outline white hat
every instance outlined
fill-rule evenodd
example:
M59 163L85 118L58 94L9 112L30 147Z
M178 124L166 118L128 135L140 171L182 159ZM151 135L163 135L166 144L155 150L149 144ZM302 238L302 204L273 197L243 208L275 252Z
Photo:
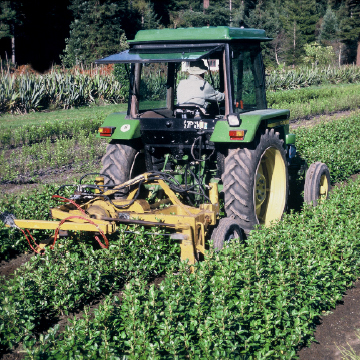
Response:
M190 62L190 66L188 70L188 73L194 75L199 75L204 73L208 71L208 67L206 66L202 60L196 60L198 61Z

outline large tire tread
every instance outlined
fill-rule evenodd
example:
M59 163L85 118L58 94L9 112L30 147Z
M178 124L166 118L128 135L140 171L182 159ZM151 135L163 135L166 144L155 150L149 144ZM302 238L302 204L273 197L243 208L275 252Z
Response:
M104 179L104 185L117 185L129 180L130 176L130 172L135 158L138 151L131 146L123 144L115 143L110 143L107 147L106 153L102 159L102 166L101 174L105 174Z
M228 239L229 235L233 235L234 240L238 237L240 241L244 241L243 230L240 225L237 219L231 218L226 217L221 219L217 227L215 228L211 237L213 239L214 249L217 251L222 250L227 241L231 241L232 239Z
M228 217L235 217L246 234L249 234L256 224L259 224L254 208L254 177L256 173L259 160L263 151L269 147L274 146L280 151L285 162L286 176L287 178L287 167L285 150L283 148L283 141L279 137L279 133L273 130L266 129L265 133L261 136L259 144L253 151L247 148L240 148L229 151L229 155L225 159L225 170L222 176L222 180L224 185L223 191L225 196L225 212ZM287 187L286 192L288 192L288 180Z

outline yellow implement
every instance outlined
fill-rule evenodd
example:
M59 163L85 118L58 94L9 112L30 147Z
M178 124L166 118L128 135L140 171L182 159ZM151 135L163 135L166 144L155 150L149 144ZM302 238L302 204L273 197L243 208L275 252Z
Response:
M189 264L194 264L199 258L204 256L205 250L205 239L211 226L215 226L219 216L219 204L217 183L209 183L209 196L211 203L202 204L198 207L194 207L183 204L178 197L162 179L152 176L151 181L147 179L150 174L146 173L102 193L104 181L101 177L96 178L97 189L90 200L71 200L63 198L64 204L50 210L52 218L60 221L24 220L12 218L13 224L5 221L7 226L13 226L24 229L55 229L55 238L60 230L85 231L100 233L107 242L106 235L113 233L117 230L118 224L138 224L146 226L162 226L173 230L170 238L179 242L181 249L181 260L188 260ZM114 194L116 190L125 186L133 186L140 183L160 187L163 191L166 197L150 205L146 200L134 198L138 193L139 189L132 190L126 199L110 200L110 196ZM38 250L42 249L43 245L39 244Z

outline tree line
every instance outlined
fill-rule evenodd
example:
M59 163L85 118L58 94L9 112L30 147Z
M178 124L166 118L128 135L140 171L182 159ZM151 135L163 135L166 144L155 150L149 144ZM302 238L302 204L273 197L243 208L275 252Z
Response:
M296 66L304 63L315 64L342 64L355 63L360 67L360 0L120 0L66 0L59 11L59 2L53 2L58 6L57 10L48 5L50 13L69 21L63 21L62 38L62 47L57 61L68 67L78 64L90 64L94 60L126 49L126 39L133 39L137 31L141 29L211 26L240 26L265 29L272 41L264 45L266 64L272 66ZM0 46L2 37L11 41L13 60L16 53L16 38L21 35L22 25L27 18L25 2L20 0L0 2Z

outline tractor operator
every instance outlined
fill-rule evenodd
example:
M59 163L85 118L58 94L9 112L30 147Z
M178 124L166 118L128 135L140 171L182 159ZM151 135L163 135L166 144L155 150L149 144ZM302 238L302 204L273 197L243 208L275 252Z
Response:
M204 79L204 75L208 70L203 61L199 60L194 62L191 62L188 71L189 75L187 79L180 81L177 90L177 106L186 105L193 105L198 106L203 109L206 109L209 104L208 102L215 102L223 101L225 97L224 93L222 93L216 90Z

